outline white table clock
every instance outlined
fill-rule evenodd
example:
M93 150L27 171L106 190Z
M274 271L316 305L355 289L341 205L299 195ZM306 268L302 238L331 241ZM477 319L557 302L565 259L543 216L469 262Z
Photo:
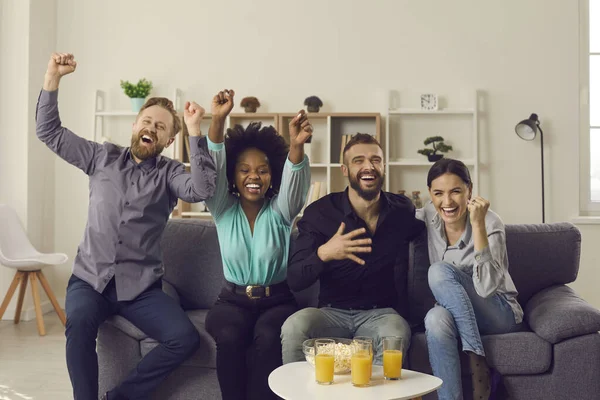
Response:
M438 96L435 94L421 94L420 98L421 102L421 109L424 110L431 111L438 110Z

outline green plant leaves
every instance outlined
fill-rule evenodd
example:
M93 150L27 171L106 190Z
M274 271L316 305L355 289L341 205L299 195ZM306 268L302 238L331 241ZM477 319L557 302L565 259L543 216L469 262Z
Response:
M138 81L138 84L133 84L128 81L120 80L120 85L126 95L131 98L146 98L150 93L153 87L152 82L143 78Z

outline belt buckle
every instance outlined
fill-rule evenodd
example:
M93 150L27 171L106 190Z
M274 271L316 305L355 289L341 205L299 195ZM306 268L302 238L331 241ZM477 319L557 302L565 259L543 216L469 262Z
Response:
M263 286L257 285L248 285L246 288L246 294L249 299L254 300L262 298L264 296L257 296L253 295L253 289L256 288L260 288ZM264 287L265 291L265 293L264 297L269 297L270 295L270 287L266 286L268 287Z
M254 300L259 299L262 297L260 296L254 296L253 293L253 289L259 286L252 285L248 285L246 288L246 294L249 299Z

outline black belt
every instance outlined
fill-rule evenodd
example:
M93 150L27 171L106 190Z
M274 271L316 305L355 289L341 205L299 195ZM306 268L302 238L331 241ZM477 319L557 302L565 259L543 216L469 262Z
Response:
M245 295L250 299L260 299L266 297L270 297L278 294L287 293L291 293L287 282L283 281L283 282L268 286L254 285L239 285L229 282L224 283L226 288L227 288L236 294Z

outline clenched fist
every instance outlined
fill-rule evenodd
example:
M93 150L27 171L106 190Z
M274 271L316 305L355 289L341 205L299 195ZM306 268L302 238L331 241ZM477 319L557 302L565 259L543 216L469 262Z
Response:
M489 201L479 196L475 196L475 197L471 199L467 205L470 217L470 221L472 225L479 225L485 227L485 218L490 205Z
M47 70L45 74L43 89L47 91L52 91L57 90L62 77L75 71L77 64L72 54L68 53L53 53L51 56L47 66Z
M296 116L291 120L289 124L290 144L294 146L300 146L311 142L313 129L304 110L300 110Z
M231 111L233 107L234 103L234 97L235 93L234 90L229 89L225 89L214 96L211 107L211 111L213 118L219 119L219 118L224 120Z
M46 74L50 77L61 77L76 71L77 63L74 58L73 54L67 53L53 53L50 58L49 62L48 62Z
M190 136L201 136L200 124L202 120L205 113L205 109L196 103L187 101L185 105L184 114L184 121L187 127Z

